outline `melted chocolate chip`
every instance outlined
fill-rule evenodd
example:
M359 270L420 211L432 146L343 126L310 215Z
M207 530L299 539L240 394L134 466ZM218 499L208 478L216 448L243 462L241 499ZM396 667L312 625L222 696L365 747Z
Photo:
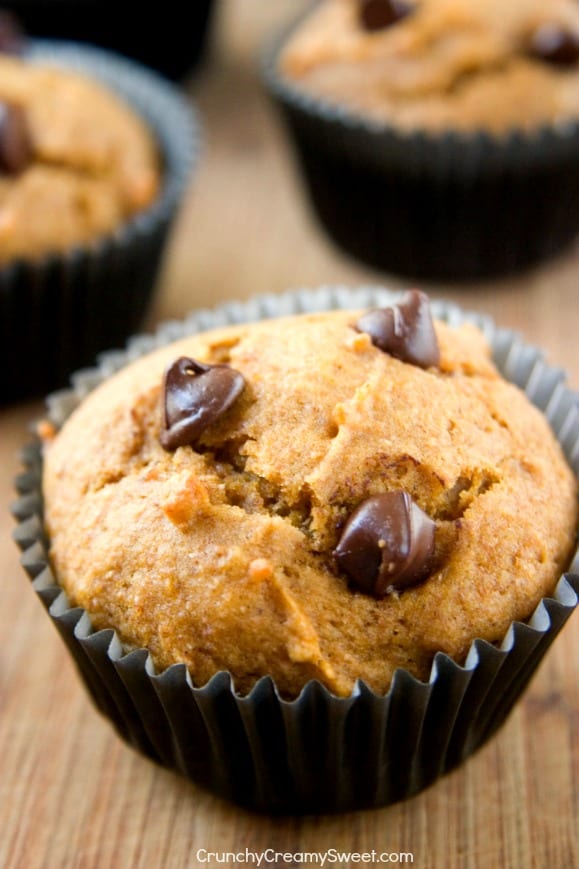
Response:
M574 66L579 60L579 35L556 24L545 24L536 29L531 36L530 47L530 53L537 58L557 66Z
M205 365L187 357L181 357L168 367L165 373L163 385L164 417L160 438L162 446L169 451L181 446L193 444L207 427L216 421L235 401L244 389L245 381L241 374L227 365Z
M0 102L0 174L18 174L25 170L32 160L33 154L32 144L24 110L19 106L7 103Z
M369 31L377 31L391 26L406 17L412 11L413 7L404 0L361 0L360 11L360 20L364 28Z
M334 554L339 566L359 589L380 598L392 590L400 591L425 579L430 569L434 546L435 523L424 513L405 491L399 490L375 496L363 501L348 519Z
M405 362L424 368L440 365L440 353L431 315L428 297L417 289L406 292L401 301L384 308L373 309L361 316L355 325L356 329L369 335L374 345L383 351Z
M0 11L0 53L15 55L19 55L23 53L26 41L23 30L15 16L8 12L4 11Z

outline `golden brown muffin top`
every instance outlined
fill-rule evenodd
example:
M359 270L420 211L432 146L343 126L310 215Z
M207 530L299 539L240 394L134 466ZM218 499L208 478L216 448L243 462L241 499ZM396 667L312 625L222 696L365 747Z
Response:
M44 478L45 513L55 574L73 602L88 609L97 627L114 626L128 647L146 647L159 669L183 661L199 686L221 669L232 672L237 689L247 691L261 675L271 675L284 696L295 696L308 680L315 677L339 695L348 694L359 677L380 693L387 689L397 666L426 679L435 653L442 650L462 662L474 637L501 640L512 620L527 618L541 598L552 591L570 556L576 522L575 480L545 419L520 390L496 374L484 336L471 324L457 329L435 322L440 357L436 365L425 368L392 356L356 327L361 312L335 311L232 327L187 338L135 362L91 393L46 448ZM402 491L434 522L434 543L427 569L407 587L392 586L374 594L340 566L335 553L354 510L375 496ZM163 370L181 357L229 366L244 377L244 389L197 434L193 443L165 448Z
M574 0L475 0L386 0L388 6L398 10L390 25L369 30L364 23L363 0L325 0L300 25L281 54L280 66L283 73L308 91L363 115L409 131L483 130L497 135L513 129L530 130L579 118L579 4Z
M63 251L113 231L128 218L149 205L157 195L159 184L159 167L157 150L152 136L146 125L129 106L105 87L79 73L0 54L0 263L19 257L33 258L52 251Z

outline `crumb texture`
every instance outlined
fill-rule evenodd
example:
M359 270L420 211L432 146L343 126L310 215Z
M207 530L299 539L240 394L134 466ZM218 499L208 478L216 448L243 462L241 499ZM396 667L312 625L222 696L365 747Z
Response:
M358 0L325 0L294 33L281 55L280 70L309 92L405 130L481 130L501 134L513 128L530 130L542 125L577 120L579 113L579 63L557 64L537 56L533 49L534 35L542 28L551 28L577 42L579 38L579 6L575 0L509 0L412 0L410 13L391 27L369 32L360 23Z
M62 251L78 244L84 244L113 231L128 218L151 203L157 194L159 183L158 155L152 136L143 121L117 96L82 74L2 55L0 59L0 101L23 108L32 146L32 161L22 173L0 176L0 263L19 257L34 258L52 251Z
M543 416L493 369L484 337L470 324L456 330L435 323L441 351L441 368L424 370L390 357L352 330L357 312L332 312L232 328L188 338L136 362L97 389L46 446L44 481L47 528L55 573L73 601L89 610L97 627L114 626L128 646L148 647L158 668L184 661L198 685L222 668L232 672L238 690L247 692L261 675L272 675L284 696L296 696L307 679L317 678L337 694L348 694L359 677L379 692L386 691L397 666L427 678L434 654L440 649L462 661L474 637L499 641L513 619L526 619L543 595L551 592L570 555L576 524L575 481ZM436 524L435 567L425 582L379 600L351 588L331 556L347 517L365 497L397 489L405 489ZM184 354L208 364L227 362L243 374L247 385L239 400L201 436L198 444L165 451L160 444L162 374L165 366Z

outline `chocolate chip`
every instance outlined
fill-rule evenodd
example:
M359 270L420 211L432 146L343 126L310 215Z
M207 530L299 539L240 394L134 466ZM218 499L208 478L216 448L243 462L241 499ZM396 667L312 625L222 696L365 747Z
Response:
M348 519L334 554L339 566L359 589L380 598L392 590L400 591L425 579L430 570L434 546L435 523L425 514L405 491L397 490L372 497L362 502Z
M0 101L0 174L18 174L25 170L32 160L33 152L32 143L24 110L19 106Z
M412 11L413 7L404 0L361 0L360 11L360 20L365 29L369 31L375 31L387 28L406 17Z
M383 351L405 362L424 368L440 365L440 353L431 315L428 297L418 290L411 290L404 294L400 302L383 308L372 309L361 316L355 325L356 329L369 335L374 345Z
M244 389L245 381L241 374L227 365L206 365L187 357L181 357L168 367L165 373L163 385L164 417L160 440L163 447L168 450L173 450L180 446L193 444L207 427L216 421L235 401Z
M536 29L531 36L530 47L530 53L537 58L557 66L574 66L579 59L579 35L556 24L545 24Z
M21 55L24 51L26 40L22 29L16 17L9 12L4 11L0 11L0 53L15 55Z

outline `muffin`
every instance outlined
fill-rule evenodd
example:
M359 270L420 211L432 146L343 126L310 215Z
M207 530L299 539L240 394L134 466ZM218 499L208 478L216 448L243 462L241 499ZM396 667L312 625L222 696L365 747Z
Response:
M128 355L147 355L110 377L127 360L104 356L100 370L77 380L76 392L56 396L43 429L44 455L30 448L17 511L25 564L99 707L138 749L231 799L264 811L331 811L381 805L412 795L473 752L498 728L576 602L575 576L560 577L574 557L576 482L560 447L577 461L578 414L558 372L543 365L539 353L480 319L485 334L453 306L438 305L434 326L426 297L416 292L400 297L384 291L325 291L259 300L191 318L179 331L172 323L155 338L135 342ZM487 341L502 371L552 417L559 444L546 420L518 388L498 374ZM277 312L295 316L245 325ZM101 383L83 402L81 394Z
M22 57L0 55L0 264L2 337L0 399L5 401L62 385L73 369L92 361L98 351L124 341L139 323L149 300L166 235L187 175L193 151L193 133L191 113L178 94L154 75L98 50L44 44ZM163 121L175 122L172 130L162 128ZM44 359L41 372L35 362L39 355Z
M579 212L575 206L579 179L577 149L579 110L579 10L573 0L558 0L547 8L534 0L517 0L506 9L498 0L364 0L324 0L288 29L266 53L266 81L285 117L305 173L315 209L332 237L345 249L374 266L415 276L455 279L491 276L527 267L565 247L579 232Z
M52 565L71 601L89 611L96 628L115 627L125 645L148 648L158 669L185 662L195 685L203 685L220 669L231 672L236 689L246 694L261 676L271 675L283 696L295 698L309 679L317 679L340 697L349 695L359 677L378 693L386 693L396 668L403 667L420 679L427 679L436 650L463 662L473 638L499 641L512 621L527 618L543 596L551 592L569 560L576 525L574 479L545 420L518 390L495 373L481 334L468 324L453 331L440 322L429 359L408 362L406 342L400 342L401 359L374 344L374 333L383 331L378 315L333 311L203 333L163 349L128 368L89 397L46 450L43 489ZM414 308L427 304L417 292L395 310L412 321L430 316ZM387 544L376 576L375 547L385 539ZM409 546L410 567L395 553Z
M121 99L98 83L77 72L29 62L20 58L0 54L0 105L2 109L2 133L0 191L0 266L18 258L32 259L54 252L62 252L74 246L89 244L102 235L113 233L119 225L149 206L158 194L161 175L160 159L153 134L140 116Z

